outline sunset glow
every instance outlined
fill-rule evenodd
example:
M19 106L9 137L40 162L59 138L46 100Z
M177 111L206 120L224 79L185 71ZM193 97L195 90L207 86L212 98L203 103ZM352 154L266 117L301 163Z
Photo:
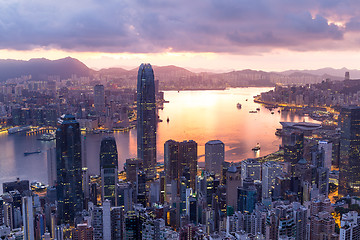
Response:
M205 69L216 71L240 70L249 68L257 70L276 71L291 69L313 69L325 67L356 69L359 58L360 45L358 44L360 25L358 14L360 7L356 1L329 2L320 0L314 1L291 2L274 0L268 1L231 1L223 2L203 1L195 3L190 1L172 2L158 0L148 1L113 1L103 4L95 1L83 0L75 3L67 1L55 4L38 0L30 2L10 0L3 3L0 12L0 33L2 37L0 45L0 59L18 59L27 60L33 58L57 59L69 56L80 60L90 67L96 69L114 67L134 68L141 62L151 62L156 65L176 65L201 71Z

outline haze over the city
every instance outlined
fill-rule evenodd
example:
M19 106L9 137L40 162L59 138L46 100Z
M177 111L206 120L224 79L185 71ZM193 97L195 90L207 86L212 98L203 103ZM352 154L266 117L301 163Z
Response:
M56 59L69 56L79 59L90 67L95 69L118 66L130 68L135 67L141 62L150 62L155 65L174 65L195 69L227 70L248 68L269 71L280 71L290 69L315 69L325 67L356 69L360 58L359 32L360 28L359 14L360 4L356 0L340 1L310 0L300 1L281 1L277 0L259 1L244 0L218 1L166 1L162 0L130 1L111 1L103 2L87 0L73 1L26 1L10 0L0 4L0 59L27 59L42 57L50 59Z

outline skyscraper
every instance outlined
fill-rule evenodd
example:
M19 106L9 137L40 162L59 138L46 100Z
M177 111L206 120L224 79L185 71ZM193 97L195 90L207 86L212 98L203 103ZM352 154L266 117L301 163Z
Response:
M56 131L56 145L57 167L57 184L58 218L60 222L67 223L73 223L75 213L83 210L82 174L81 143L79 123L76 121L74 115L62 115L59 121L59 125Z
M254 184L254 180L250 177L247 177L247 178L243 180L243 187L238 187L237 191L238 193L238 208L237 206L238 211L251 213L255 208L256 201L257 197L257 191Z
M166 184L169 184L173 180L179 181L181 176L184 176L188 178L190 188L195 189L195 180L197 172L197 144L194 140L179 142L172 140L168 140L164 145L164 161L166 177Z
M108 198L111 202L111 206L117 206L117 187L116 187L118 175L118 154L117 149L116 142L114 137L104 137L101 142L100 153L100 169L101 177L102 185L101 183L102 193L102 201Z
M205 145L205 168L207 172L214 173L218 177L220 177L222 173L222 167L225 159L224 148L225 147L223 142L219 140L210 140L212 141L208 141Z
M94 240L112 239L111 238L111 212L110 201L106 200L103 202L103 206L94 208L92 214L92 225L94 230L93 231Z
M231 165L228 169L226 173L226 191L227 205L237 210L237 194L236 189L241 186L241 173L235 165Z
M297 130L289 129L284 128L283 131L282 139L282 143L284 151L284 159L285 161L290 163L291 165L291 175L295 175L295 166L298 161L302 158L303 158L304 148L304 134L301 132Z
M282 168L280 164L276 162L267 162L262 164L262 197L265 199L271 197L275 187L276 181L276 177L280 175L282 172Z
M137 90L137 152L138 158L143 161L143 167L148 179L151 179L155 177L156 153L156 113L155 90L154 75L153 70L150 64L141 64L138 71Z
M339 194L344 195L350 194L360 196L360 137L359 139L360 131L360 107L345 107L341 109L339 117L339 127L341 128L340 147L339 179Z
M32 196L26 196L22 198L22 209L24 232L24 240L33 240L35 239L34 226L33 204L33 201Z
M251 177L254 180L261 180L261 164L256 160L252 158L248 158L248 159L242 161L241 164L241 178L243 182L247 177Z
M104 86L102 85L95 85L94 88L94 105L96 113L97 114L100 116L106 115L105 114L105 95Z

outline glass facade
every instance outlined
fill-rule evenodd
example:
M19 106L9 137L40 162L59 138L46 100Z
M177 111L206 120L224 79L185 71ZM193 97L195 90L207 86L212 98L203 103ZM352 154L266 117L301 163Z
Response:
M360 107L346 107L341 110L339 117L339 127L341 128L340 147L339 179L339 194L344 196L348 194L353 195L360 196Z
M116 194L117 188L116 188L118 173L118 154L117 149L116 142L114 137L106 137L101 140L100 155L100 168L102 183L102 200L107 199L111 201L111 206L117 206L117 192Z
M293 177L295 173L295 166L298 161L303 158L304 150L304 135L302 132L294 130L286 130L285 128L284 133L282 139L282 143L284 151L284 159L285 161L290 163L291 165L291 173Z
M246 178L243 183L243 187L238 187L237 192L238 190L238 211L252 213L255 208L255 205L257 201L257 191L254 185L254 182L252 178Z
M155 90L154 75L152 67L150 64L141 64L138 71L137 90L137 152L138 158L142 160L144 169L148 179L151 179L155 177L156 153L156 113Z
M79 124L73 115L63 115L60 119L58 128L56 131L56 145L57 167L57 186L58 218L61 223L67 223L72 224L74 221L75 214L83 210L82 172L81 145L81 136Z
M195 182L197 171L197 144L194 140L179 142L172 140L168 140L164 145L164 162L165 166L166 180L167 184L174 180L179 181L181 176L185 176L189 182L188 187L195 189Z

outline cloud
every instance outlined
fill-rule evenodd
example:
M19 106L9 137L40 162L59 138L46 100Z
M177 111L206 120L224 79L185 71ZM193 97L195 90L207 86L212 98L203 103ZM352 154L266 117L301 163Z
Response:
M348 44L345 37L348 32L359 32L360 5L354 0L305 0L301 1L289 0L228 0L224 1L212 0L191 1L187 0L178 1L172 0L111 0L103 1L93 0L64 1L46 0L7 0L0 4L0 49L26 50L36 48L56 48L69 51L123 52L134 53L155 53L169 50L189 52L216 52L235 53L264 52L276 48L302 51L323 49L336 47L340 48L355 47ZM344 27L334 24L337 21L345 22Z

